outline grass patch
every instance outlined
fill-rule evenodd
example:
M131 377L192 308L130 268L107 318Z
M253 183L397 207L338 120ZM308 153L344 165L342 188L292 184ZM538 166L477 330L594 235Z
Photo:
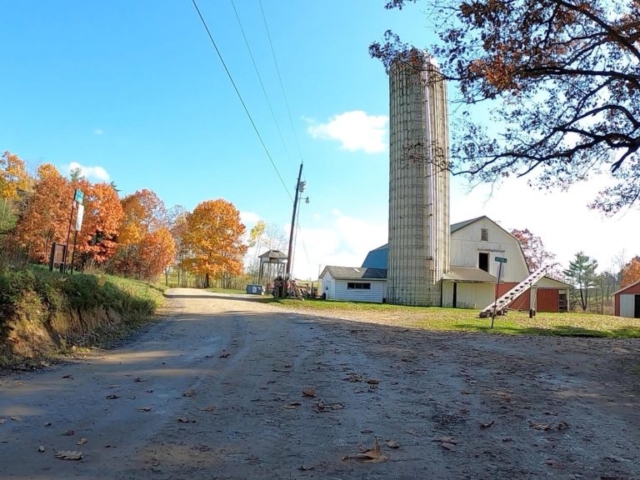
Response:
M439 330L477 332L517 335L546 335L578 337L640 338L640 320L612 316L587 313L538 313L533 319L525 312L509 312L506 316L496 317L494 328L490 329L491 319L479 319L479 310L430 307L416 307L371 303L313 300L300 301L291 299L279 299L265 298L264 303L271 303L302 311L337 314L343 313L350 316L360 315L362 320L430 330Z

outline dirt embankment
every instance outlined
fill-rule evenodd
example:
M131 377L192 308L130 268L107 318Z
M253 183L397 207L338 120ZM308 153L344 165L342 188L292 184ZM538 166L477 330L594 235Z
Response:
M119 337L137 326L154 312L162 293L157 292L154 298L141 283L121 280L114 282L99 276L89 275L64 276L46 272L20 271L0 273L0 368L20 364L30 364L57 353L73 350L77 347L94 346Z

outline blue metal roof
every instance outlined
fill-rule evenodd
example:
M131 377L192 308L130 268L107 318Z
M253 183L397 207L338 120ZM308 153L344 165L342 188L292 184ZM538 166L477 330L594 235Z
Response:
M388 265L388 243L369 252L362 265L363 268L387 269Z

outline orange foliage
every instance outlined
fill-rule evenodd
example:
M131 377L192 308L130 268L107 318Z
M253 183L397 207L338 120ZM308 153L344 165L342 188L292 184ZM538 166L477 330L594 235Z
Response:
M27 188L29 176L25 168L25 163L18 156L6 151L0 158L0 199L17 199L19 196L19 191Z
M64 243L66 239L73 196L73 188L68 180L61 176L53 165L45 164L38 169L38 174L33 195L29 198L18 220L14 234L14 238L21 247L25 248L32 260L44 263L47 262L52 242Z
M78 261L83 265L90 261L99 264L103 263L114 255L117 247L116 239L118 232L118 228L124 216L119 197L112 185L105 183L91 184L82 180L78 185L84 193L84 201L85 213L81 231L78 234L77 253Z
M143 278L150 279L154 278L161 274L174 261L176 252L176 247L170 231L167 227L162 227L144 236L140 244L139 249L140 274Z
M242 236L245 232L245 227L240 220L240 214L233 204L221 199L202 202L187 216L187 227L182 239L183 246L189 254L181 262L181 266L194 274L219 278L224 274L236 275L242 272L242 258L248 247L242 243Z
M123 215L118 235L118 248L113 268L116 273L150 279L158 275L174 261L176 248L175 243L167 226L167 213L163 202L155 193L147 189L143 189L121 200Z
M623 268L622 273L622 277L620 286L625 287L634 283L640 281L640 256L636 256Z
M147 189L144 189L122 199L121 203L124 212L124 216L119 234L119 243L122 245L133 245L139 243L145 235L166 224L166 210L163 202L154 192Z

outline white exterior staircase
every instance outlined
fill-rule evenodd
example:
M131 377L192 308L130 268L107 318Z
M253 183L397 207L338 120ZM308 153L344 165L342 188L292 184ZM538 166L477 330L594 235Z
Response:
M495 312L502 312L505 308L539 281L545 274L549 267L550 266L545 266L530 274L527 278L486 307L480 312L480 318L485 318L491 315L495 307Z

